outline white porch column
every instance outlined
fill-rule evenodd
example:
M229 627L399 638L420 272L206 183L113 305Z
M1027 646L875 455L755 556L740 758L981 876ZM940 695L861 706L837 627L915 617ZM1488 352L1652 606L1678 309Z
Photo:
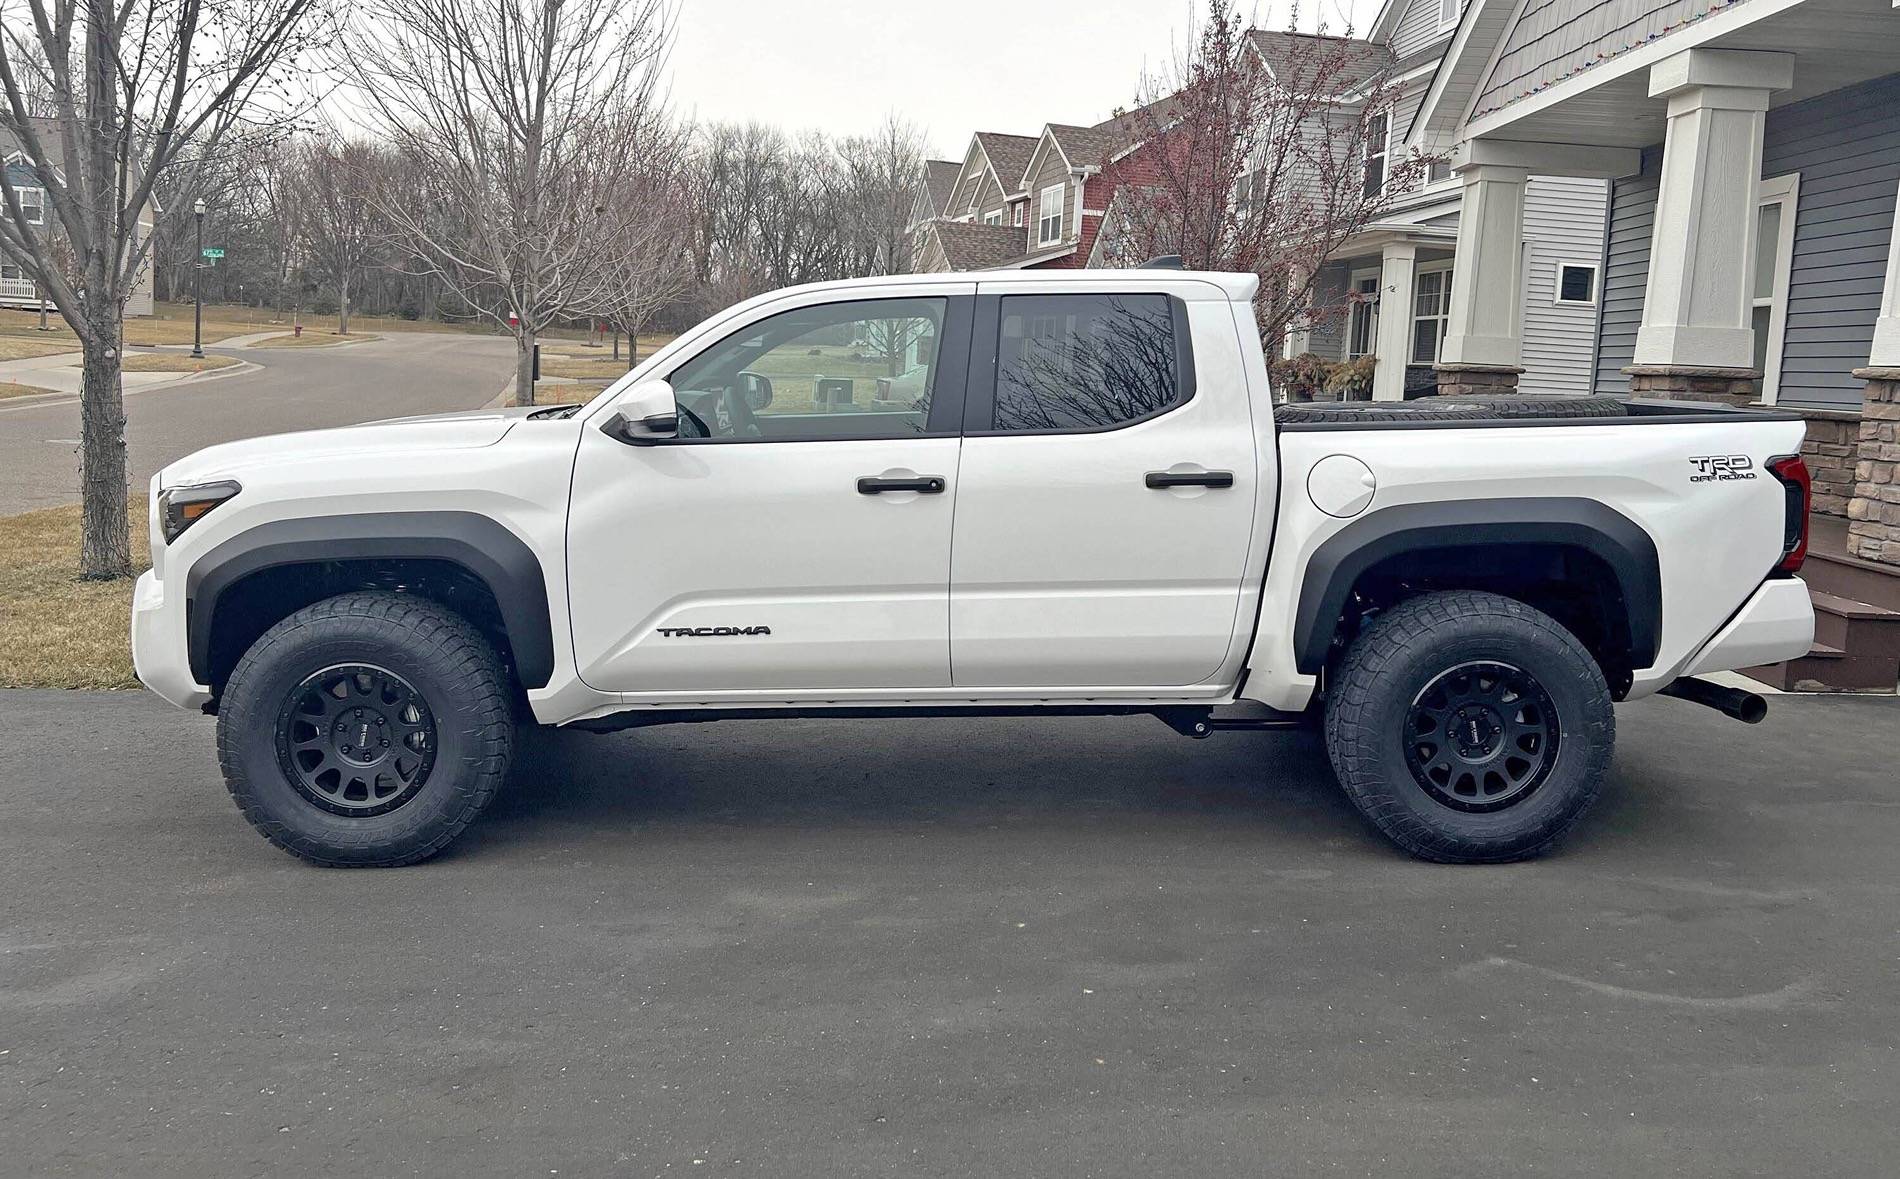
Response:
M1754 377L1751 303L1764 122L1771 92L1792 85L1792 54L1697 48L1664 59L1650 68L1649 95L1667 100L1667 126L1644 304L1631 369L1633 392L1748 398Z
M1876 323L1871 352L1868 363L1869 367L1900 368L1900 194L1897 194L1894 225L1886 267L1883 295L1879 317Z
M1514 387L1521 357L1522 247L1525 188L1529 174L1526 168L1467 162L1458 170L1463 186L1446 337L1438 356L1440 369L1490 374L1493 379L1476 383Z
M1400 401L1404 398L1405 372L1409 350L1416 255L1416 247L1413 243L1395 242L1384 246L1382 252L1375 350L1376 359L1372 396L1374 401Z

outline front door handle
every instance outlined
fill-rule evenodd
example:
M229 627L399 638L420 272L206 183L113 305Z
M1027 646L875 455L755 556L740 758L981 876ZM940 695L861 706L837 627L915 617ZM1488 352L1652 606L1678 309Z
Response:
M941 494L946 488L945 478L936 476L884 477L865 476L857 479L856 488L860 494L875 495L887 492L913 492L925 494Z
M1152 471L1145 474L1145 485L1151 489L1161 489L1196 486L1215 488L1231 488L1234 484L1234 474L1230 471L1186 472Z

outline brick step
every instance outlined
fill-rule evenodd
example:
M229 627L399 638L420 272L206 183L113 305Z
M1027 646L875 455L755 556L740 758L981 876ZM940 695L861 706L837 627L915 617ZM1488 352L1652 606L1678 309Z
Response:
M1832 594L1810 590L1816 614L1816 641L1858 656L1900 658L1900 612Z

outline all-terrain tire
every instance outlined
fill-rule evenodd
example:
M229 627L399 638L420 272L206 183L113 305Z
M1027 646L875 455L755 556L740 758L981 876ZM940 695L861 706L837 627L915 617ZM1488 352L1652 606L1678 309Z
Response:
M327 599L298 611L270 628L242 657L225 686L218 718L218 755L227 787L247 820L273 844L309 862L325 867L394 867L420 862L441 852L482 812L504 782L515 738L509 680L492 646L462 617L424 598L389 592L357 592ZM428 765L417 781L378 812L373 795L356 805L330 805L308 785L298 786L285 735L295 696L333 668L380 669L426 707ZM347 697L354 688L354 677L334 689Z
M1503 862L1533 857L1546 851L1578 821L1600 793L1614 745L1613 700L1597 662L1571 633L1548 615L1513 599L1472 590L1430 593L1403 602L1378 616L1349 648L1329 682L1324 737L1341 786L1364 817L1391 841L1416 857L1446 863ZM1472 684L1501 667L1516 670L1528 683L1515 689L1524 714L1555 722L1547 737L1532 742L1546 757L1527 789L1488 810L1482 785L1465 798L1432 777L1426 759L1443 755L1444 730L1416 728L1430 718L1446 684ZM1441 711L1449 731L1463 733L1451 711ZM1486 756L1478 729L1471 730L1477 758Z

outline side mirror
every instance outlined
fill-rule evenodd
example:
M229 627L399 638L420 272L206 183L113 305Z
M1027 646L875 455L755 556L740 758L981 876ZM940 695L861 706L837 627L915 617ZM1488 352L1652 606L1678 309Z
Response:
M637 383L612 404L612 412L600 429L610 437L627 445L650 445L678 437L678 412L673 389L666 380L654 379Z

